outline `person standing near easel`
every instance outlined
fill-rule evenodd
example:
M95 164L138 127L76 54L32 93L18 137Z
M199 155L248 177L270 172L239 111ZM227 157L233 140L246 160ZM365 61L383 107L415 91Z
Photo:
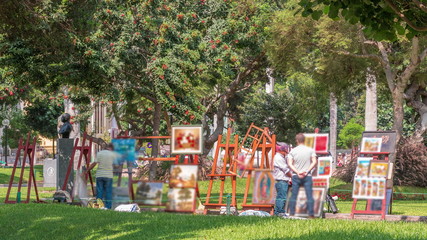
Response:
M274 210L274 214L279 217L284 216L286 211L284 208L287 197L289 182L292 176L291 171L287 164L286 155L290 152L290 147L286 143L278 142L276 149L276 153L273 159L274 165L274 169L273 174L275 181L276 194L276 198Z
M296 135L296 139L297 147L293 148L290 152L288 156L288 164L291 170L293 171L292 176L292 193L289 204L289 208L290 216L295 216L296 201L300 186L304 186L307 198L307 207L309 218L314 218L314 210L313 187L312 188L313 182L311 172L317 163L315 151L311 148L304 145L305 140L305 136L301 133Z

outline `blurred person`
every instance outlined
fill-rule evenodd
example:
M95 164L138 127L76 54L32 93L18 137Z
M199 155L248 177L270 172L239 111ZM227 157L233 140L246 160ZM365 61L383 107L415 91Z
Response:
M274 214L277 216L285 216L286 211L285 209L285 205L287 198L287 194L290 180L292 176L290 168L288 166L286 157L290 150L290 146L285 143L279 142L276 148L276 153L273 159L274 165L274 169L273 174L275 181L276 194L276 198L274 210Z

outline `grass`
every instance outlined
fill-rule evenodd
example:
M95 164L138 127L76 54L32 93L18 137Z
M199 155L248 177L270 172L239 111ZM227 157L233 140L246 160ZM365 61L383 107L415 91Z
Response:
M272 217L268 218L225 216L210 216L164 213L125 213L77 207L59 204L16 204L0 206L0 239L82 239L86 240L99 239L245 239L372 239L424 239L427 234L426 223L382 222L371 222L323 219L309 220L288 220Z
M11 177L12 173L13 168L11 167L6 168L0 167L0 184L8 184L10 180L10 175ZM36 181L40 181L43 180L43 166L41 165L36 165L34 166L36 177ZM29 172L29 167L24 168L24 174L23 176L24 182L28 182ZM19 181L19 175L21 172L21 168L17 168L15 174L14 179L14 183L18 183Z

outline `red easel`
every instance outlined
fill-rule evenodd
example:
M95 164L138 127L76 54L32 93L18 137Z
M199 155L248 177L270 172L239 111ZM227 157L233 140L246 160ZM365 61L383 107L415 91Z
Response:
M30 201L31 186L34 185L34 189L36 194L36 202L40 202L36 182L34 171L34 156L36 148L36 142L37 138L35 136L31 145L30 140L30 134L29 132L24 146L22 143L22 137L19 141L18 149L13 167L12 173L10 179L6 196L5 203L29 203ZM22 161L20 176L18 185L17 196L16 201L9 200L11 190L13 183L18 162L20 159L20 154L23 149L24 153ZM21 197L21 190L24 173L27 157L28 157L30 168L30 170L27 187L27 196L25 201L20 201Z
M61 190L66 191L68 180L71 173L71 171L73 167L74 158L77 151L80 151L79 159L78 163L77 170L80 170L82 166L82 161L84 156L85 166L87 168L88 168L90 164L91 159L92 139L93 138L88 138L88 136L86 132L83 135L81 146L78 146L79 140L79 138L76 138L67 170L66 176ZM88 171L85 176L86 180L89 178L93 195L95 195L95 191L93 183L93 179L90 171ZM88 141L88 143L86 146L86 141Z
M354 215L357 214L381 215L381 219L385 221L385 216L387 211L386 207L387 201L387 186L386 189L383 200L382 198L381 200L382 202L381 206L381 210L372 210L370 209L372 202L370 199L366 200L366 205L365 210L356 210L356 208L358 200L357 198L354 198L352 206L351 214L351 218L354 219ZM389 162L389 155L391 153L385 152L361 152L360 155L364 155L364 156L368 155L372 155L374 161L375 160L381 160L387 162ZM384 159L379 159L380 156L384 156ZM390 163L389 163L389 168L390 166L391 168ZM385 180L388 181L388 179Z

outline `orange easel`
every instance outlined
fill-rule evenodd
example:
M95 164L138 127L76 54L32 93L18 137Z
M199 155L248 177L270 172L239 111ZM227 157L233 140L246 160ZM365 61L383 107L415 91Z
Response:
M238 135L234 135L234 143L230 143L231 128L228 128L227 132L226 141L224 145L222 142L222 135L219 135L216 148L215 153L214 159L212 167L212 173L206 176L210 177L209 182L208 189L205 203L204 204L204 214L207 214L209 209L219 209L227 204L223 202L224 188L226 177L230 177L232 185L232 197L230 206L237 207L236 202L236 190L237 164L236 160L239 152L238 149ZM220 187L219 198L218 203L211 202L211 197L213 184L217 179L221 180ZM222 167L218 165L218 161L222 150L226 151L225 152ZM230 166L227 173L227 164L231 165ZM221 173L217 173L217 169L221 169Z
M250 210L248 209L259 210L270 212L272 215L274 211L274 204L248 204L248 196L251 185L252 179L252 171L272 171L273 169L272 159L269 158L269 153L271 150L273 158L276 151L276 135L270 135L268 127L263 129L256 126L252 123L245 136L240 147L241 150L245 150L247 154L251 154L250 160L245 169L247 176L245 191L244 196L242 207L243 210ZM257 151L261 151L261 158L259 162L257 167L254 166L255 155ZM244 147L246 143L249 138L253 140L250 149Z

